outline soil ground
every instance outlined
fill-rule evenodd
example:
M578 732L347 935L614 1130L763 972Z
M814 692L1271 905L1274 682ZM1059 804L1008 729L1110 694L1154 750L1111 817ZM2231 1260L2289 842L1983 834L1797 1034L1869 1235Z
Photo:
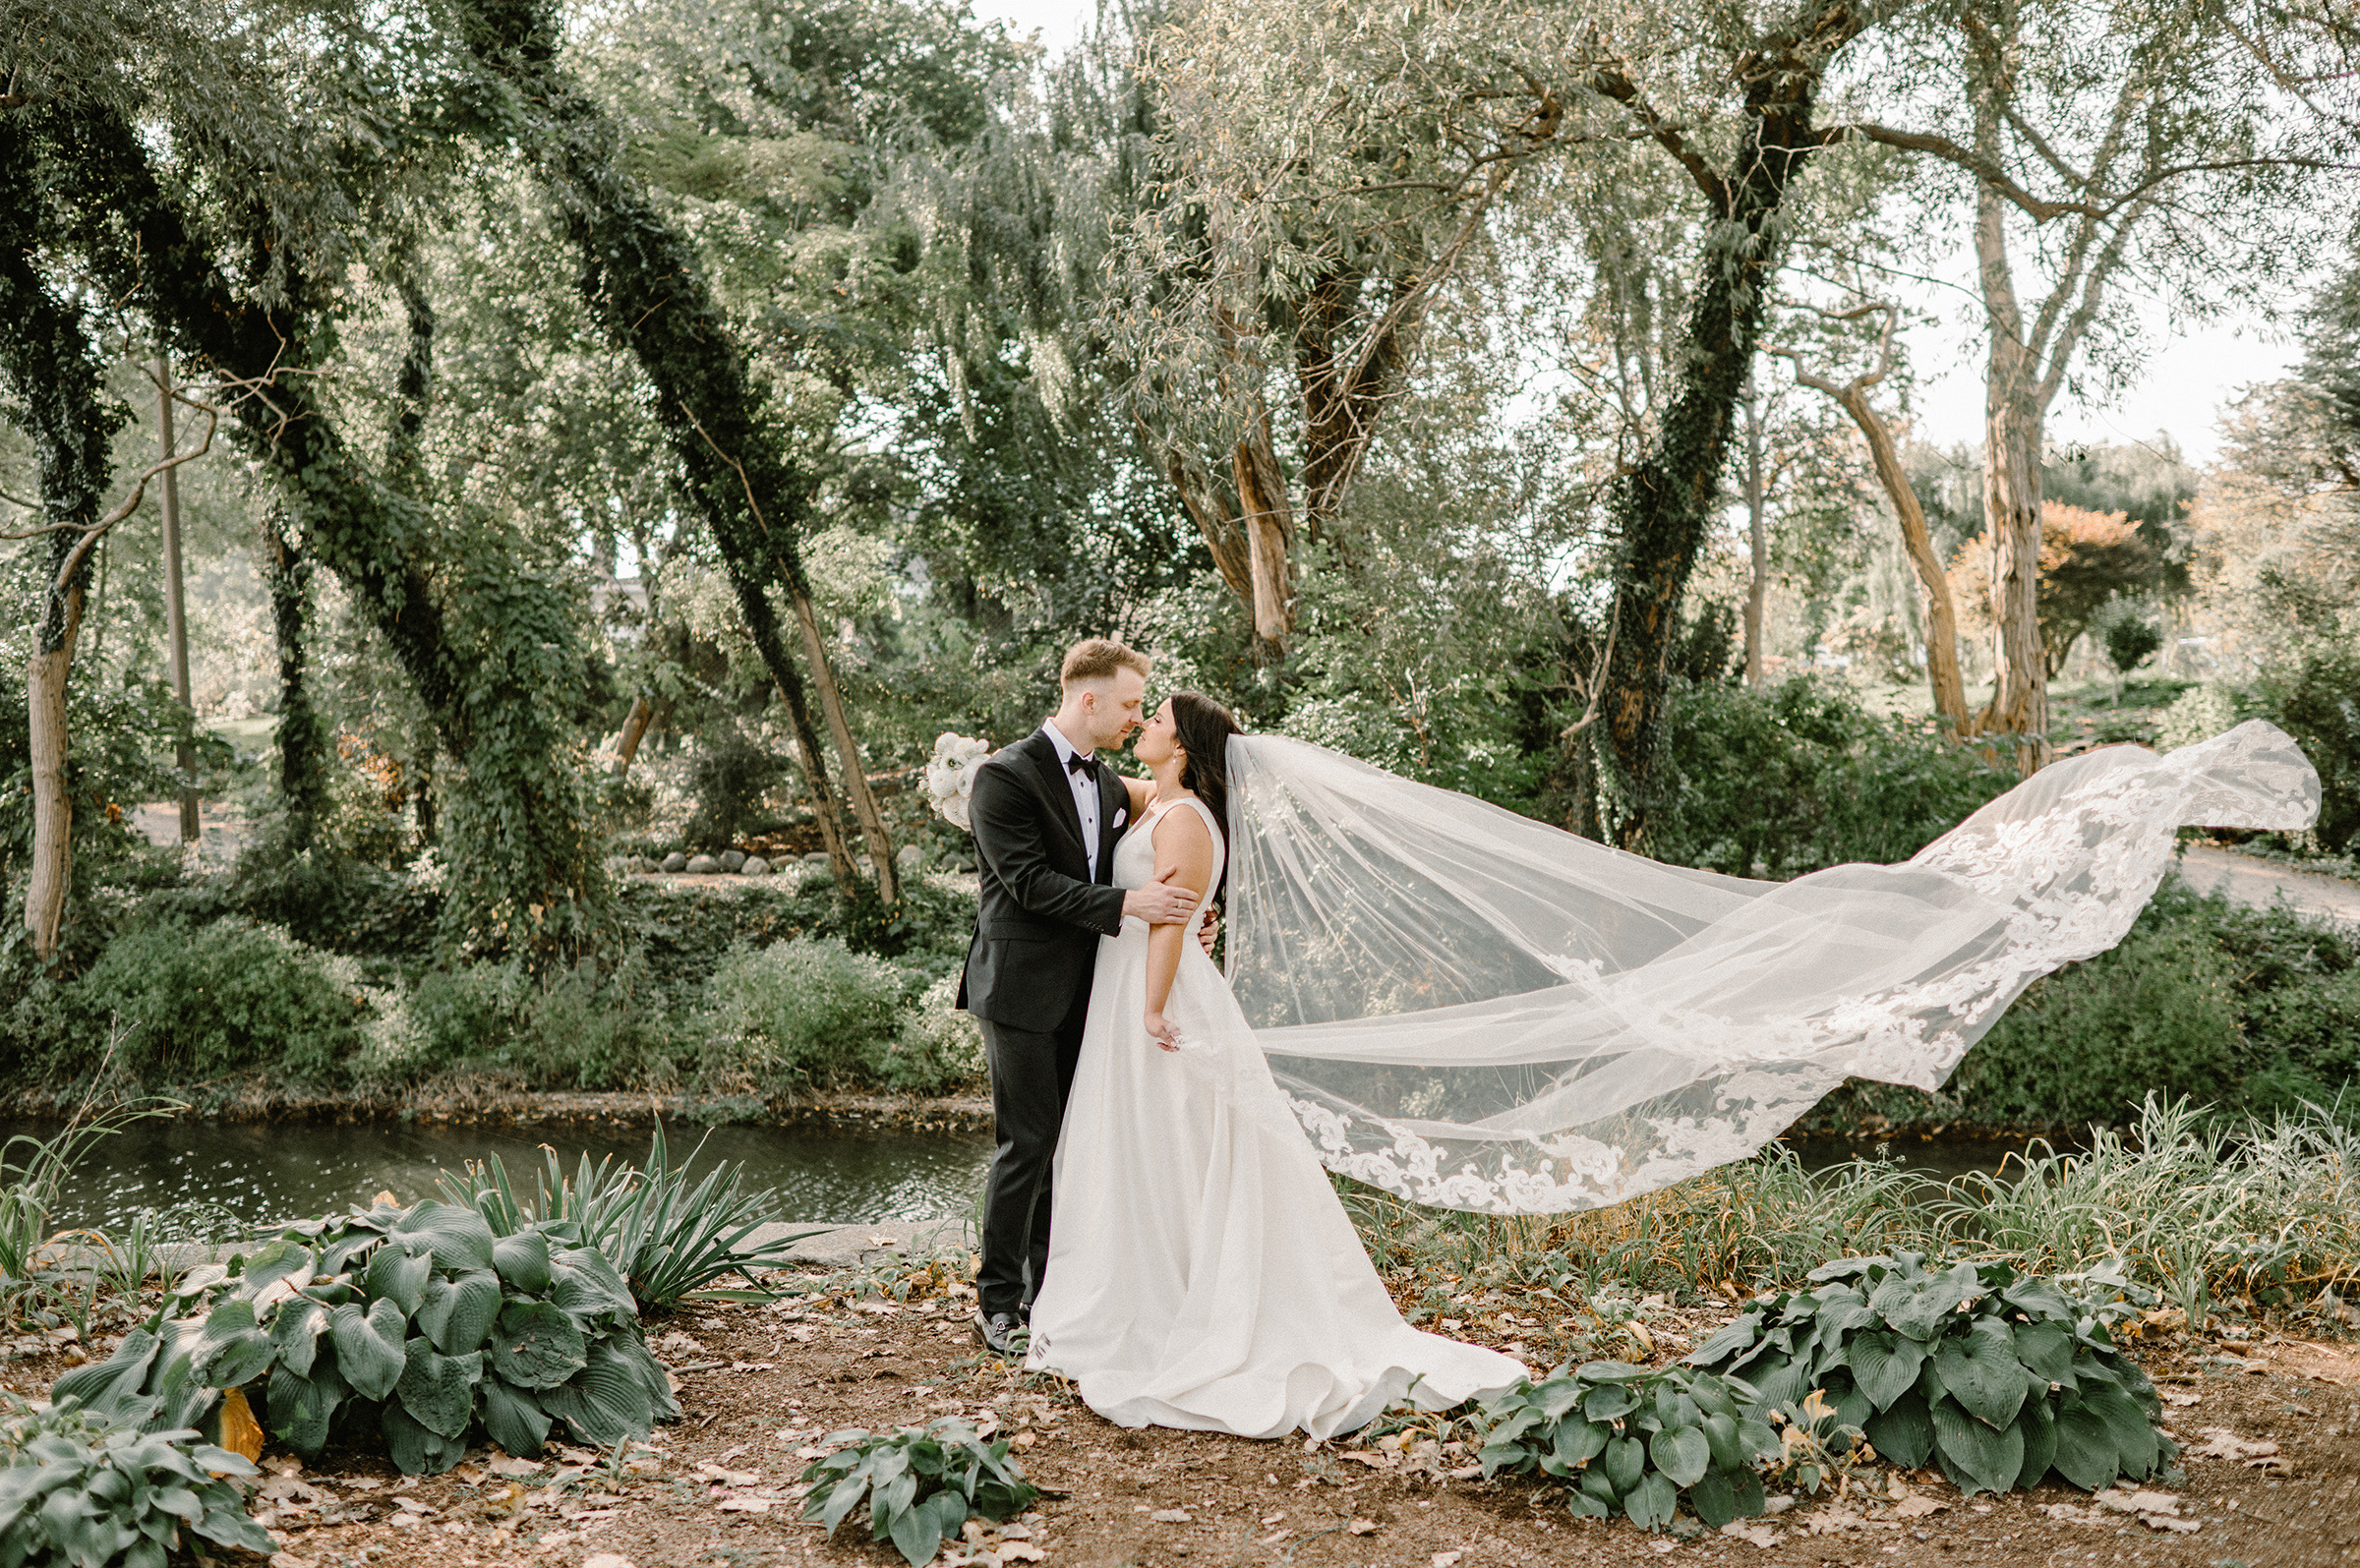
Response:
M796 1479L827 1433L850 1426L884 1428L957 1413L1011 1436L1030 1477L1050 1493L1011 1531L991 1531L940 1560L978 1567L1030 1562L1092 1568L1512 1568L1516 1565L1683 1563L1879 1567L1899 1561L2050 1568L2105 1563L2179 1568L2302 1568L2360 1559L2360 1354L2342 1345L2275 1337L2171 1336L2136 1350L2166 1396L2168 1425L2184 1449L2179 1475L2139 1486L2146 1521L2059 1485L2007 1497L1965 1498L1934 1474L1870 1470L1841 1494L1794 1497L1776 1515L1685 1540L1567 1516L1556 1488L1513 1479L1482 1483L1463 1454L1431 1429L1314 1445L1109 1425L1053 1379L1027 1377L974 1352L960 1285L905 1304L836 1293L766 1304L697 1307L650 1330L678 1386L683 1419L619 1458L560 1447L532 1466L485 1449L448 1476L408 1481L377 1454L330 1450L310 1470L272 1450L257 1508L283 1543L273 1568L354 1568L363 1563L469 1568L685 1568L775 1563L885 1568L902 1561L889 1545L869 1542L863 1515L829 1539L801 1518ZM1730 1311L1651 1306L1621 1355L1670 1361L1710 1332ZM1551 1329L1511 1313L1442 1325L1546 1366L1568 1349ZM0 1382L36 1398L76 1353L19 1340Z

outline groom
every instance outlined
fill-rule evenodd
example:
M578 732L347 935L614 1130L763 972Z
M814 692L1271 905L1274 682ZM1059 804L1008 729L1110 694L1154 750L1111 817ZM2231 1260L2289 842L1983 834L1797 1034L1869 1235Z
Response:
M1052 1158L1079 1057L1099 937L1116 933L1127 915L1163 925L1187 920L1198 896L1160 881L1128 892L1111 886L1113 849L1128 819L1129 796L1122 783L1093 757L1097 750L1120 745L1140 725L1150 660L1119 642L1091 638L1072 647L1062 663L1060 707L1039 730L991 756L977 773L971 799L971 821L978 852L980 892L976 926L956 1004L976 1017L984 1039L993 1098L996 1147L986 1186L974 1332L995 1354L1013 1355L1046 1264L1049 1244Z

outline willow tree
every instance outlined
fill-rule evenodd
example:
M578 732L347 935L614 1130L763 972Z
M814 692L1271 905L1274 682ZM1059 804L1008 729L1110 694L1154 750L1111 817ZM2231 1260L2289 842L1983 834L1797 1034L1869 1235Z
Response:
M1467 49L1476 35L1449 15L1197 0L1147 21L1123 98L1150 166L1130 210L1112 213L1119 240L1101 324L1133 369L1131 395L1145 441L1266 646L1281 648L1293 629L1299 554L1307 544L1337 544L1345 497L1413 372L1421 330L1455 274L1485 243L1488 219L1528 161L1593 133L1551 83L1492 49Z

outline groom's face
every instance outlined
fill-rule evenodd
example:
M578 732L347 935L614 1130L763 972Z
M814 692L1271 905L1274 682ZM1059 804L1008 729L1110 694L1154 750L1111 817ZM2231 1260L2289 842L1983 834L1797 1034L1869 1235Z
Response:
M1141 726L1146 684L1145 677L1137 671L1123 667L1110 676L1087 688L1090 740L1095 749L1117 748Z

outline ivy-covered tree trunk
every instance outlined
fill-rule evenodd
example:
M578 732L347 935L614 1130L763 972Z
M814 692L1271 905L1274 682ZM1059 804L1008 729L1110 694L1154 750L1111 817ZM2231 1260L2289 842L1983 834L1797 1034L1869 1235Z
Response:
M1650 450L1617 485L1609 506L1618 540L1613 566L1615 601L1597 734L1602 814L1624 848L1643 848L1657 779L1672 652L1679 636L1683 595L1717 509L1737 410L1748 381L1779 246L1776 221L1788 191L1821 139L1811 124L1823 62L1862 25L1840 3L1814 19L1815 34L1777 40L1748 57L1744 137L1729 169L1716 172L1668 127L1656 132L1702 186L1712 209L1696 288L1677 357L1680 375ZM1625 81L1603 83L1607 95L1635 102L1638 90Z
M68 684L88 571L88 556L62 584L59 579L84 532L96 522L110 468L110 440L129 414L105 392L102 371L78 319L50 290L32 267L39 241L34 204L14 194L0 204L0 367L25 414L26 431L36 450L47 541L27 677L33 823L25 921L35 957L46 963L58 950L71 876L72 803L69 784ZM33 159L18 114L0 111L0 188L18 194L31 189Z
M325 728L312 703L306 675L311 566L280 508L272 506L262 525L261 549L278 657L278 716L275 732L279 758L279 789L287 826L288 849L299 852L311 847L326 802Z
M724 319L694 250L621 165L620 131L558 63L560 29L547 0L465 0L459 10L463 34L479 62L511 93L486 92L477 107L484 136L520 142L560 205L569 237L581 254L583 295L617 341L632 353L658 393L659 418L690 494L710 526L756 645L787 705L821 831L841 887L855 888L847 842L803 681L782 639L767 595L774 583L786 592L844 776L843 783L885 899L899 898L892 848L819 637L796 539L816 485L811 475L779 453L762 425L760 396L748 372L748 354Z
M231 379L268 387L268 396L238 400L234 431L247 449L278 477L315 559L336 573L390 647L467 782L462 797L446 803L456 849L445 898L445 937L466 952L518 951L535 963L571 961L606 917L607 887L595 856L569 715L547 695L578 686L583 668L577 631L559 584L531 574L499 536L438 530L426 505L383 484L346 442L301 372L311 361L307 322L295 312L275 318L232 290L196 223L156 177L139 130L99 106L49 111L41 124L43 179L72 246L106 290L147 309L175 352Z

